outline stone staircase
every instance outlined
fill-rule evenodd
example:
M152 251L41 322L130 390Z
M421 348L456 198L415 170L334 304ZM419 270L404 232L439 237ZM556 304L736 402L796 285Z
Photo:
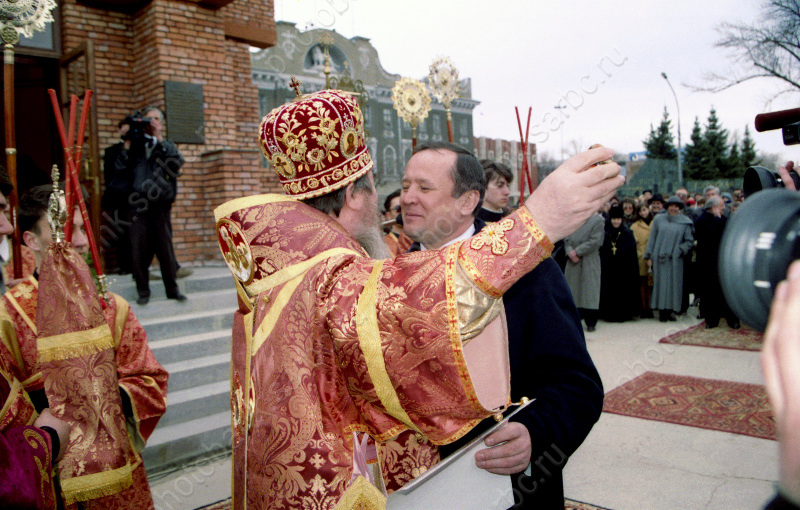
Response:
M135 285L130 275L109 275L110 290L130 301L132 310L146 331L149 345L156 358L170 374L168 386L167 410L149 439L142 456L151 482L200 459L223 455L230 451L230 350L232 319L237 304L236 293L231 274L226 266L193 267L194 274L179 281L181 290L189 299L182 303L167 299L161 280L150 280L151 296L149 304L142 306L136 304L137 295Z

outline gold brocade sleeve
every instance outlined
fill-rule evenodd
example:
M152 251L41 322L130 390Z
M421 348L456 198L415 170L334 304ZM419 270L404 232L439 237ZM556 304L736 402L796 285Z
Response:
M0 369L10 374L20 380L25 380L25 375L22 369L23 363L21 352L20 352L13 320L3 305L5 304L0 302Z
M113 331L116 350L116 362L119 385L126 393L130 401L134 416L128 420L135 433L132 437L137 447L141 448L152 433L159 420L166 410L166 401L168 372L158 363L148 345L146 333L126 301L119 296L112 294L114 306L107 309L104 313L113 315Z
M478 332L499 313L499 300L505 290L550 254L552 246L524 208L488 232L443 250L412 253L384 262L357 259L337 269L336 283L324 302L332 304L328 316L339 359L355 403L364 421L346 430L366 430L380 442L408 429L419 431L436 444L452 442L470 430L476 423L494 412L481 406L464 358L463 342Z

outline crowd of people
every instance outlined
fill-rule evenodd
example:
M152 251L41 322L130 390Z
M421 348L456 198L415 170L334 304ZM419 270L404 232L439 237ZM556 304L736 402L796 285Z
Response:
M740 188L722 194L716 186L707 186L702 193L692 193L682 187L666 198L647 190L637 197L612 197L575 232L558 244L553 255L565 274L576 306L588 332L595 332L598 321L622 322L639 318L657 318L662 322L676 321L679 315L687 314L690 305L698 305L697 317L705 319L706 328L717 328L722 317L733 330L741 326L739 320L727 304L721 288L717 264L721 240L727 220L744 199ZM488 222L497 222L512 211L508 208L512 173L506 165L484 159L483 164L487 182L486 197L477 217ZM398 190L387 198L385 214L389 221L399 215L401 209ZM393 231L387 234L387 245L394 251L397 245L393 240L403 233L401 221L392 223Z
M639 318L657 318L662 322L675 321L678 315L686 314L691 305L699 305L698 318L704 318L706 328L716 328L723 317L731 329L740 328L740 322L727 304L720 285L717 263L721 240L728 219L736 210L742 199L741 190L721 194L716 186L707 186L702 193L690 194L686 188L679 188L669 197L647 191L636 197L613 197L580 229L564 241L554 254L566 273L572 292L588 331L594 331L598 320L618 322Z

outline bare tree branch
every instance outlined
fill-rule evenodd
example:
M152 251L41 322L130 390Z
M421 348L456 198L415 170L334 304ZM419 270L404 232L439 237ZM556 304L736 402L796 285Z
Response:
M720 38L714 46L731 51L732 66L724 73L704 73L702 85L692 84L683 84L694 91L719 92L750 80L761 78L771 78L783 82L784 86L769 99L770 103L780 95L800 93L800 0L770 0L764 4L762 16L755 25L723 23L717 28Z

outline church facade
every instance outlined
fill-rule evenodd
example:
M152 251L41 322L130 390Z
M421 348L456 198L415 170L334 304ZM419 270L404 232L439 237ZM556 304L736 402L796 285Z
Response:
M399 188L406 163L412 154L412 133L410 125L402 120L393 108L392 89L401 76L387 72L380 63L377 51L366 38L357 36L349 39L334 31L319 29L301 31L292 23L278 21L276 25L277 45L252 54L252 79L259 92L259 109L262 116L274 108L290 100L296 95L290 84L293 77L301 82L301 91L306 94L326 87L326 52L328 64L328 85L346 90L352 86L364 91L361 101L367 132L367 143L374 161L376 185L380 196L384 196ZM471 97L471 83L468 77L460 81L461 95L451 106L454 135L454 142L471 149L473 145L473 110L480 103ZM446 113L444 106L432 99L430 115L417 128L417 143L448 140ZM429 62L420 56L420 73L426 73L435 56L431 54Z

